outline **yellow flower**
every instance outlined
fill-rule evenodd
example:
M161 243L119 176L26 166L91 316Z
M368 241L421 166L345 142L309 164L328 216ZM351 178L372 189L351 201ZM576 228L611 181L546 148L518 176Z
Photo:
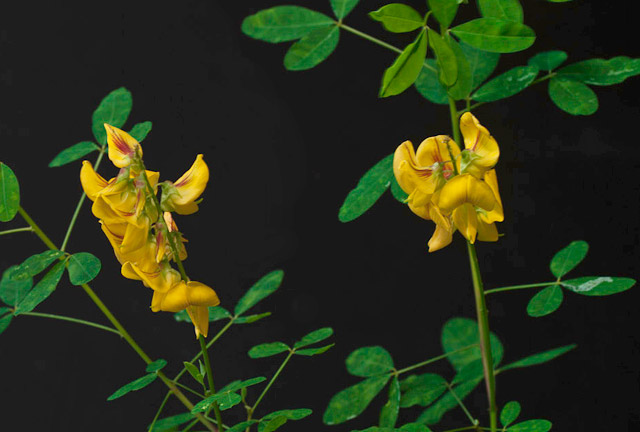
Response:
M196 200L203 192L209 179L209 169L203 159L203 155L199 154L190 169L186 172L174 183L166 182L163 190L162 199L162 208L167 211L174 211L179 214L184 215L195 213L198 209L198 205Z
M160 305L158 310L170 312L177 312L186 309L194 325L196 334L196 339L201 333L206 338L208 334L208 328L209 322L208 307L216 306L220 304L219 298L214 290L203 283L192 281L187 282L181 281L163 295L159 294L157 299L155 295L151 305Z
M492 188L485 182L469 174L461 174L448 181L441 191L437 204L444 215L451 215L455 226L469 242L474 243L477 234L480 234L479 239L483 241L497 241L497 231L495 231L495 240L493 240L493 233L486 222L478 219L477 209L487 212L493 211L497 201Z
M447 136L441 135L425 139L415 153L411 141L404 141L395 151L393 163L394 174L399 185L409 196L407 200L410 209L419 216L425 219L434 219L434 213L432 197L446 182L453 174L453 165L452 158L456 158L460 152L458 145Z
M156 237L157 248L156 259L157 262L161 262L166 256L169 259L173 259L171 251L171 247L169 243L169 239L165 237L162 231L158 229ZM170 212L164 212L163 217L170 233L173 232L179 232L178 228ZM179 234L180 240L177 246L179 249L179 257L180 261L184 261L187 257L187 253L184 244L187 240L183 238L181 234Z
M475 116L469 112L465 112L460 119L460 129L464 138L465 150L461 153L460 170L461 173L468 173L480 179L482 179L485 172L493 168L498 161L500 153L498 145L496 141L485 127L481 125Z
M137 154L138 157L142 157L142 149L138 141L126 132L122 130L105 123L104 125L107 134L108 152L109 158L116 167L122 168L130 166Z
M157 247L153 237L149 237L148 232L139 231L135 226L125 223L120 223L110 224L104 221L100 221L103 232L109 241L120 264L123 264L128 261L134 263L147 272L152 272L157 266L155 260L155 256ZM138 243L140 238L134 238L130 240L126 237L139 235L141 237L143 233L145 242ZM131 244L142 244L137 248L131 246Z
M136 264L128 261L123 264L121 270L121 274L126 278L134 280L141 280L145 286L160 292L166 293L180 281L180 274L168 265L160 266L154 261L155 267L148 261Z

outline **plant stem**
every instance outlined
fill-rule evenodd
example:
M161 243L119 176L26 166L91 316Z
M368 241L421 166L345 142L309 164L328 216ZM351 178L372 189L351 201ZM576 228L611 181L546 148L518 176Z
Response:
M210 395L215 394L215 389L213 377L213 374L207 347L205 341L204 336L200 334L198 339L200 344L202 354L207 374L208 383L209 387L209 392L206 396ZM218 403L214 401L213 406L219 431L223 430L222 429L222 423L221 412Z
M24 228L19 228L6 230L4 231L0 231L0 236L14 233L25 232L31 232L34 230L30 227L22 227Z
M558 280L553 282L539 283L521 285L517 285L497 288L485 291L485 295L493 293L530 288L545 287L559 284Z
M478 346L478 344L474 344L437 356L424 361L402 369L396 371L395 374L398 375L405 373L429 364L440 360L448 357L452 355L471 348Z
M168 400L171 394L171 392L167 392L167 393L164 398L156 413L150 426L148 432L152 432L155 425L158 419Z
M477 420L473 418L473 417L462 401L457 395L449 383L446 383L447 388L463 411L470 421L474 427L477 425Z
M372 36L348 26L344 23L338 22L337 25L341 28L356 35L361 37L374 43L378 45L393 51L401 54L402 50L394 46Z
M480 345L482 356L482 360L485 379L489 404L490 424L492 432L496 432L497 428L497 413L495 383L495 374L491 349L488 313L486 306L485 295L475 247L473 244L467 241L467 245L475 297L480 340Z
M78 216L82 206L86 198L86 193L83 192L80 199L77 204L75 209L71 220L68 227L60 250L65 251L67 245L72 231L75 225ZM94 165L94 170L97 171L102 159L107 145L103 145L101 149Z
M193 394L201 399L205 399L206 397L206 395L204 395L196 391L185 385L175 381L173 381L175 385Z
M80 285L83 289L101 311L117 330L119 333L144 361L149 365L152 361L150 358L135 341L88 284ZM39 227L22 207L20 206L18 210L23 219L28 223L39 238L52 250L59 250L44 232ZM157 375L171 391L189 410L193 409L193 405L189 400L167 376L162 371L158 371ZM214 425L207 420L200 414L195 414L199 421L208 429L213 432L217 431Z
M252 407L251 407L248 420L249 419L267 392L278 377L296 350L291 350L280 366L263 391L262 392Z
M59 315L45 313L31 312L23 312L19 314L21 315L39 317L59 320L71 322L88 326L96 328L113 333L119 336L122 336L116 329L92 322L80 319Z

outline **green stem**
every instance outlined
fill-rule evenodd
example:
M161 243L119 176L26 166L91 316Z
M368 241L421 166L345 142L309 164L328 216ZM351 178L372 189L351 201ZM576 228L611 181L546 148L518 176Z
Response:
M546 75L533 81L529 86L543 82L555 76L557 74L554 72L548 72L550 73Z
M457 395L449 383L446 383L448 390L452 395L455 399L458 404L464 412L474 427L477 426L477 420L473 418L473 417L462 401Z
M510 286L497 288L485 291L485 295L500 292L515 290L540 287L545 287L559 284L558 280L553 282L539 283L519 285Z
M204 395L194 390L187 386L176 381L173 381L175 385L197 396L201 399L205 399L206 397L206 395Z
M121 337L121 335L118 331L110 327L84 320L65 316L45 313L31 312L23 312L19 314L21 315L48 318L80 324L96 328L113 333Z
M31 232L34 230L30 227L22 227L24 228L19 228L6 230L4 231L0 231L0 236L14 233L25 232Z
M372 36L348 26L344 23L338 22L337 26L345 30L372 42L378 45L393 51L397 53L402 53L402 50L394 46Z
M82 206L86 198L86 193L83 192L80 199L77 204L75 209L71 220L68 227L60 250L65 251L67 245L70 238L71 233L75 225L78 216ZM102 159L106 149L106 145L102 146L102 147L94 165L94 170L97 171Z
M191 422L181 431L183 432L187 432L193 428L196 425L198 421L196 420L195 420Z
M291 358L295 351L296 350L291 350L280 366L263 391L262 392L250 410L251 416L255 410L270 388L282 371Z
M421 367L440 360L446 358L450 356L477 346L479 344L474 344L437 356L424 361L402 369L396 371L395 374L398 375L408 372Z
M207 347L205 341L204 336L199 335L199 341L204 362L207 374L208 383L209 387L209 392L206 396L210 395L215 394L215 389L212 369L209 356ZM213 407L215 414L219 431L223 430L222 429L222 423L221 412L217 402L213 402Z
M475 297L476 303L476 308L479 330L481 354L489 404L490 422L492 432L496 432L497 428L497 412L495 382L495 374L491 349L488 313L486 306L485 295L475 247L473 244L467 241L467 245Z
M148 430L148 432L152 432L155 425L158 419L168 400L171 394L171 392L167 392L153 419L153 420Z
M82 288L106 317L113 325L119 333L144 361L149 365L152 361L150 358L135 341L88 284L81 284ZM23 219L28 223L39 238L52 250L59 250L54 244L22 207L19 207L18 210ZM158 371L157 375L171 391L185 406L190 412L194 406L189 400L167 376L162 371ZM196 414L197 419L212 432L216 432L215 426L208 421L201 414Z

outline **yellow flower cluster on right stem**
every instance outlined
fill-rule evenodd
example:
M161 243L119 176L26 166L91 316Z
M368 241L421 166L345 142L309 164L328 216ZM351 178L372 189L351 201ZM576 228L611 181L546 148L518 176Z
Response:
M428 244L430 253L439 250L451 243L453 234L457 229L471 244L476 240L492 242L497 241L499 236L495 223L503 221L504 217L502 203L499 193L496 173L494 167L498 161L500 152L496 141L471 113L467 112L460 117L460 128L464 141L465 149L461 151L457 143L448 136L440 135L425 139L415 152L411 141L404 141L395 151L393 163L394 175L400 187L409 195L406 201L409 207L415 214L436 224L436 229Z

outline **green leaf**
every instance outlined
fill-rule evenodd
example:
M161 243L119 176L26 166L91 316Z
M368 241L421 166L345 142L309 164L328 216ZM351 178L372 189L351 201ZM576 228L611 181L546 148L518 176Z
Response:
M452 385L474 380L483 377L483 366L482 359L478 359L464 365L458 372L455 376L451 384Z
M312 356L324 353L325 352L335 345L336 344L332 344L321 347L304 349L295 351L294 354L299 355L308 356Z
M198 383L203 384L204 382L204 377L203 375L197 367L193 364L189 362L183 361L184 366L188 372Z
M135 139L139 142L142 142L146 137L152 128L152 121L146 121L137 124L130 130L129 134Z
M90 141L84 141L78 143L63 150L55 156L55 158L49 163L48 167L58 167L69 163L79 159L95 151L100 151L100 147L94 143Z
M401 382L401 386L402 394L400 404L401 408L408 408L417 405L426 406L432 403L447 390L447 382L439 375L430 373L419 375L412 375Z
M154 424L153 431L156 432L162 432L171 430L175 427L194 419L194 415L190 413L184 413L173 416L160 419Z
M147 365L146 370L146 372L150 373L154 373L159 371L164 368L167 364L167 361L163 359L159 359Z
M535 420L528 420L524 422L519 423L508 428L506 432L548 432L552 427L552 423L546 420L537 419Z
M4 272L0 281L0 299L6 304L10 306L15 306L21 302L33 286L33 281L30 277L24 278L18 278L20 266L15 265L10 267Z
M230 312L226 309L220 306L217 306L208 308L209 316L209 321L212 322L217 321L223 319L230 319L232 316ZM178 312L174 314L174 319L179 322L184 322L191 323L191 320L186 310Z
M328 338L333 335L333 329L329 327L325 327L314 331L307 334L294 344L294 348L299 348L314 344L324 340Z
M191 412L195 414L206 410L212 405L217 402L218 406L221 410L227 410L240 403L242 399L241 396L236 393L232 392L225 392L223 393L217 393L206 398L195 405Z
M537 67L533 66L518 66L494 78L482 86L472 95L472 99L482 102L491 102L510 97L520 92L530 85L537 76L539 71Z
M266 343L254 346L250 349L248 353L249 357L256 359L257 358L261 358L268 357L279 354L283 352L289 351L290 349L287 345L281 342L274 342L270 343Z
M415 422L431 425L438 423L444 414L458 406L458 403L454 396L449 391L445 395L424 411ZM476 379L478 380L463 383L452 389L461 401L470 394L478 385L483 379Z
M535 40L535 33L531 28L523 24L512 21L503 20L495 18L480 18L462 24L450 30L462 41L474 47L485 51L501 53L508 53L521 51L531 46Z
M394 366L393 359L387 350L379 346L361 347L351 353L346 360L346 367L349 373L356 376L367 377L386 373L391 371Z
M271 432L276 430L286 423L288 419L284 416L277 416L265 424L264 428L260 429L259 428L259 432Z
M391 154L380 161L365 173L359 181L356 187L349 192L339 211L339 220L344 223L349 222L356 219L369 210L388 188L394 176L392 167L394 154Z
M425 31L420 32L415 41L408 45L396 59L392 65L386 69L383 76L382 85L379 92L379 97L387 97L399 94L404 91L414 83L421 71L427 50L427 39Z
M235 324L249 324L260 320L271 315L271 312L265 312L265 313L250 315L236 318L234 321Z
M398 3L393 3L384 6L377 10L369 13L369 15L372 19L381 23L385 29L391 32L398 33L411 32L423 26L424 20L422 16L413 8L407 5Z
M396 424L398 417L400 406L400 385L397 376L394 376L389 387L388 400L382 408L380 413L379 426L382 427L394 428Z
M323 422L328 425L333 425L343 423L358 416L364 411L379 392L384 388L390 377L387 375L379 377L371 377L353 386L347 388L334 395L330 401L326 410L323 416Z
M575 344L571 344L546 351L529 356L519 360L513 363L503 366L500 370L501 371L517 368L528 367L545 363L554 359L568 352L577 347Z
M11 322L13 318L13 314L11 313L2 316L2 313L0 313L0 334L1 334L7 329Z
M518 0L478 0L478 5L482 16L486 18L495 18L513 21L520 23L522 23L524 19L523 9Z
M557 285L551 285L538 292L534 297L532 297L527 306L527 315L534 317L539 317L547 315L553 312L559 308L563 300L563 293L561 288Z
M262 10L253 15L245 18L242 23L242 32L253 38L273 43L295 40L303 37L314 30L335 24L331 18L323 14L303 7L295 6L279 6L268 9Z
M456 82L458 73L456 56L451 48L441 36L433 30L429 29L428 34L429 45L431 46L435 54L439 72L439 78L443 85L450 87Z
M479 50L465 43L460 43L459 45L465 56L469 65L470 69L472 84L472 89L476 88L492 74L496 67L500 58L500 54Z
M51 263L64 254L65 253L57 250L50 250L34 255L28 258L13 272L12 277L15 280L22 280L30 278L37 275L46 269Z
M224 432L245 432L246 429L252 425L259 422L256 420L248 420L250 421L246 421L239 423L228 429Z
M470 319L464 318L452 318L443 325L441 340L444 352L449 353L465 347L479 343L479 337L478 326L476 322ZM457 371L458 371L467 364L483 357L479 346L475 346L449 356L448 359ZM495 365L499 364L503 356L503 346L495 334L491 333L490 338L493 359Z
M359 0L330 0L331 5L335 15L339 19L343 19L352 11L354 7L358 4Z
M550 72L555 69L563 63L568 57L567 53L563 51L556 50L539 53L532 57L528 60L528 64L536 67L541 70Z
M104 146L107 142L106 133L104 126L105 123L118 128L122 127L126 121L132 108L132 95L126 88L122 87L111 92L102 100L97 108L94 112L92 118L92 128L93 134L99 144Z
M65 268L66 261L62 261L53 266L51 270L44 276L16 307L15 315L26 312L30 312L53 293L57 286L60 280Z
M560 278L564 276L578 265L587 255L589 247L587 242L579 240L581 241L572 241L570 244L555 254L550 263L550 270L555 277Z
M448 105L448 95L447 91L440 82L438 76L439 73L437 63L434 59L426 59L419 75L414 84L415 88L421 95L432 103Z
M219 390L218 390L217 394L232 392L246 388L266 381L266 378L262 376L244 380L237 380L230 383L225 386Z
M78 286L89 282L97 276L101 268L101 261L91 253L81 252L72 255L69 259L68 268L69 278L72 284Z
M521 405L516 401L511 401L505 404L500 414L500 419L502 426L506 427L510 424L517 419L521 411Z
M634 59L624 56L618 56L607 60L599 58L586 60L566 66L557 71L559 77L562 77L592 85L606 86L621 83L626 79L640 74L640 59Z
M464 52L458 43L449 34L445 40L453 52L455 56L457 67L457 78L455 84L449 88L448 93L456 100L466 99L472 91L472 74L470 66Z
M262 421L271 419L279 416L283 416L290 420L300 420L307 417L312 414L313 410L305 408L301 408L299 409L291 409L281 410L270 413L266 415L261 419Z
M408 199L408 194L402 190L394 176L392 176L390 188L392 194L395 199L400 202L404 204L406 204L406 200Z
M565 288L576 293L588 296L602 296L616 294L627 290L634 286L636 282L635 279L618 277L604 277L589 276L563 281L560 284Z
M249 289L238 302L234 310L234 314L238 317L262 300L277 290L282 282L285 273L281 270L275 270L264 276Z
M548 89L549 95L552 100L560 109L573 115L590 115L596 112L598 108L598 100L596 94L587 86L580 82L556 76L550 80Z
M136 391L141 389L147 386L156 380L158 374L150 373L127 384L120 388L110 396L106 400L111 401L117 399L123 396L132 391Z
M424 425L419 423L408 423L399 428L398 431L405 432L432 432L431 429Z
M4 163L0 162L0 221L5 222L11 221L17 213L20 205L20 194L18 181L13 171Z
M331 26L314 30L303 37L289 48L284 58L284 65L287 70L296 71L306 70L314 67L326 59L335 49L339 40L339 26Z
M455 18L459 4L457 0L428 0L427 2L430 9L440 25L441 29L447 29Z

